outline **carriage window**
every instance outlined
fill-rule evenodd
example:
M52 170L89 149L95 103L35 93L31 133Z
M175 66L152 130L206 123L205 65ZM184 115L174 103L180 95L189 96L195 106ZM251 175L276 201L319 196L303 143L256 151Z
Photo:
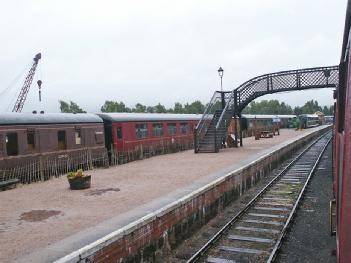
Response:
M75 141L76 145L80 145L81 143L81 130L76 130L75 133Z
M167 124L168 130L169 135L176 135L176 123L169 123Z
M103 132L95 132L95 142L98 144L103 144L104 142L104 136Z
M117 135L117 139L122 139L122 127L117 127L116 131Z
M34 131L28 131L27 134L27 149L30 150L34 150L35 148L35 135Z
M162 136L163 134L163 124L161 123L154 123L153 126L153 136Z
M66 132L64 131L58 131L58 150L65 150L67 148L66 143Z
M181 123L180 126L180 132L183 134L187 134L189 129L188 123Z
M18 155L18 142L17 133L8 133L5 140L6 142L6 147L7 155L9 156L13 156Z
M138 139L145 138L149 135L148 134L147 125L145 124L136 124L135 128L136 134L136 136Z

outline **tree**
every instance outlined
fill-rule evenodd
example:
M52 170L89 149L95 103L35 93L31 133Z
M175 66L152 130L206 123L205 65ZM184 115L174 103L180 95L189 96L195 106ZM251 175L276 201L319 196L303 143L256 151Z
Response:
M324 111L322 112L326 115L334 115L334 107L332 104L331 106L327 107L329 106L324 106L322 111Z
M312 114L316 112L317 111L322 111L322 108L319 106L317 101L311 100L312 101L307 101L301 109L302 109L302 113L305 114Z
M263 100L259 102L252 101L244 110L243 113L246 114L277 114L292 114L293 112L292 108L289 105L282 102L281 103L277 100Z
M294 108L294 115L301 115L303 113L301 107L297 106Z
M59 100L60 105L60 109L62 113L65 113L70 112L70 108L68 103L62 100Z
M125 106L126 105L122 102L112 101L105 101L104 105L101 107L101 111L104 112L131 112L131 109Z
M205 107L201 102L202 101L197 100L190 104L186 103L184 107L184 111L185 113L194 114L200 114L204 113Z
M176 113L181 114L179 113L184 113L184 109L182 104L178 102L176 102L174 106L174 108L173 112Z
M132 112L143 113L144 113L148 110L146 110L147 108L146 106L141 104L142 103L137 103L135 106L135 108L133 108Z
M147 106L146 112L147 111L149 113L154 113L155 112L154 107L150 106Z
M161 105L159 102L157 105L152 108L154 108L154 112L159 113L166 113L167 111L164 105Z
M85 111L81 108L75 102L71 101L70 102L69 104L66 102L62 100L59 100L60 105L60 109L62 113L86 113L86 111Z

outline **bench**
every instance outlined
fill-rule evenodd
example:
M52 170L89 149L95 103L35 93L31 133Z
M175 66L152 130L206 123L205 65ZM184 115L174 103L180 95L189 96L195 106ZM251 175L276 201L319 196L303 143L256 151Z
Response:
M273 133L270 131L261 131L261 133L260 137L263 138L273 138Z
M259 140L261 138L273 138L273 133L272 131L262 130L264 131L260 131L256 132L255 136L255 140Z
M17 183L21 182L20 181L19 179L8 179L10 180L0 181L0 191L2 191L14 188L16 187Z

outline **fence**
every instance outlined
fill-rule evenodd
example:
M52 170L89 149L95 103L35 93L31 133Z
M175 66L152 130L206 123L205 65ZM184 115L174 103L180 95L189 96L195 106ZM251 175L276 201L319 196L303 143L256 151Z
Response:
M139 145L133 150L126 151L122 152L118 152L114 151L112 146L111 149L112 149L110 153L111 157L110 164L113 165L118 165L126 163L133 161L148 158L157 155L172 153L186 150L193 149L194 143L192 139L185 139L173 143L166 141L161 141L157 144L149 145Z
M87 148L83 149L56 154L42 154L25 158L8 160L6 161L13 163L5 165L5 160L3 166L12 167L10 168L0 168L0 181L6 181L12 179L19 179L22 184L27 184L35 182L48 180L53 177L58 177L71 171L75 171L79 169L87 170L92 169L95 167L108 167L108 158L106 148L94 149Z

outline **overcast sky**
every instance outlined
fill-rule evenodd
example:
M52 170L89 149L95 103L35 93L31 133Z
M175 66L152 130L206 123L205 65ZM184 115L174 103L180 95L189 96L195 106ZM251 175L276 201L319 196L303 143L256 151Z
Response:
M124 101L130 108L138 102L148 105L155 105L160 102L171 108L175 102L185 103L200 100L207 103L220 83L217 70L220 66L224 69L223 84L225 90L232 90L247 80L258 75L271 72L308 67L337 65L340 57L346 6L346 0L201 0L185 0L169 1L165 0L115 1L62 0L56 1L2 0L0 11L1 40L0 45L1 62L0 67L0 111L11 111L26 74L35 53L42 52L42 59L23 111L42 110L57 112L59 108L58 100L72 100L90 112L98 111L105 100ZM317 99L321 105L332 105L331 90L317 90L266 96L259 99L278 99L292 105L303 105L307 100ZM43 101L39 103L36 81L39 77L42 81ZM10 85L17 78L17 84Z

